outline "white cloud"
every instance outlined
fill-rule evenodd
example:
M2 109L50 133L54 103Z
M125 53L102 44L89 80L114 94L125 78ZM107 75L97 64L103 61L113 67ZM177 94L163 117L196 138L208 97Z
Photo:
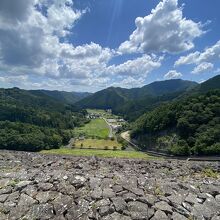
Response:
M200 64L194 68L192 72L193 74L197 74L205 72L207 72L213 69L214 65L212 63L204 62Z
M164 77L166 79L173 79L182 77L182 74L181 73L176 71L177 70L171 70L165 74Z
M220 41L219 41L214 45L212 46L207 48L202 52L197 51L193 53L191 53L186 56L182 56L175 62L175 66L183 65L188 64L197 64L197 65L202 63L203 62L214 62L220 60Z
M141 77L139 76L146 77L148 73L149 73L155 69L159 68L161 65L162 57L158 58L149 56L150 55L144 55L141 57L139 57L133 60L129 60L123 63L122 64L109 66L107 69L107 72L114 74L126 76Z
M152 13L145 17L140 17L136 18L135 22L136 26L136 30L130 35L129 40L121 44L118 50L123 53L144 52L148 53L151 52L162 52L177 53L189 50L193 48L194 46L193 40L197 37L201 36L204 32L202 30L202 25L191 20L187 20L187 19L183 17L183 8L178 8L178 0L163 0L150 12Z
M131 77L133 76L128 76L128 77L122 80L117 79L119 80L118 81L111 84L111 86L117 87L130 88L137 87L141 87L145 85L145 79L143 77L137 78L138 79Z

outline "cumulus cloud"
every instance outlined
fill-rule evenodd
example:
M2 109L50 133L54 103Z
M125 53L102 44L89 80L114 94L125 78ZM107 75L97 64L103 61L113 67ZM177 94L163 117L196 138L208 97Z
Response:
M220 60L220 41L219 41L214 45L212 46L207 48L202 52L197 51L193 53L191 53L186 56L182 56L175 62L175 66L183 65L188 64L197 64L197 65L202 63L203 62L214 62L218 60Z
M171 70L164 75L164 79L172 79L179 78L183 75L181 73L176 71L177 70Z
M193 74L197 74L207 72L213 69L214 65L212 63L204 62L200 64L194 68L192 72Z
M114 74L127 76L140 77L140 76L145 77L147 76L147 74L155 69L159 68L161 65L162 57L158 58L152 57L148 55L144 55L141 57L139 57L133 60L129 60L123 63L122 64L109 66L107 69L107 72Z
M119 55L115 50L108 48L104 48L97 44L92 42L88 44L80 45L75 47L68 42L68 38L72 31L75 24L82 16L86 11L75 10L72 0L31 0L27 2L23 0L19 1L7 0L2 0L0 4L0 72L1 82L9 85L13 85L24 87L38 88L42 87L47 88L58 88L65 85L65 89L76 86L85 86L105 87L114 83L113 78L122 77L119 81L127 84L131 81L122 81L129 76L134 75L136 81L141 77L147 76L150 71L160 67L162 58L158 58L154 56L145 55L132 60L127 61L118 65L109 65L109 61L115 56ZM20 76L23 80L18 80Z
M189 50L193 48L194 46L193 40L203 34L202 25L191 20L187 19L183 16L183 7L178 7L178 0L163 0L152 10L150 14L145 17L139 17L135 19L136 30L130 35L129 40L122 43L119 48L119 51L123 53L144 52L148 53L151 52L162 52L177 53Z

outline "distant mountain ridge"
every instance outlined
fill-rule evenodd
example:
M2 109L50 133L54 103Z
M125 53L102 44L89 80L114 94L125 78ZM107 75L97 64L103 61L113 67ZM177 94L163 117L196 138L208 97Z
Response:
M42 93L55 99L59 101L68 103L69 104L74 104L74 103L79 101L84 98L85 98L90 95L91 95L91 93L85 92L70 92L54 90L53 91L49 90L30 90L30 92L32 92L36 94L39 93L39 94Z
M83 108L93 108L106 109L111 108L116 114L122 114L131 118L135 117L141 114L145 108L147 108L152 105L161 101L165 101L169 100L194 87L198 85L196 82L178 79L169 80L154 82L148 85L138 88L127 89L118 87L110 87L106 89L97 92L83 99L75 104Z

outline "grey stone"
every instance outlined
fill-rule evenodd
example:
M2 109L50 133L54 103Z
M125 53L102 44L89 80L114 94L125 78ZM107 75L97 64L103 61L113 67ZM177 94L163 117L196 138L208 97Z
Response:
M110 204L110 200L108 199L102 199L100 200L95 203L97 207L105 206L109 206Z
M92 199L101 199L102 197L102 190L99 186L98 188L96 188L92 191L91 196Z
M104 188L103 191L102 195L104 199L105 198L110 198L115 197L115 192L110 188Z
M70 182L74 187L79 188L84 186L86 181L87 181L85 177L80 175L74 175L74 176L70 178Z
M120 197L116 197L111 199L112 201L116 211L120 213L124 211L127 207L127 205L124 199Z
M47 191L51 189L53 186L53 184L49 183L38 183L38 188L43 191Z
M101 217L102 215L102 217L110 214L114 212L114 208L109 206L103 206L99 208L99 213Z
M176 212L173 212L171 219L174 220L188 220L188 218L187 218L183 215L180 214Z
M147 212L148 210L148 205L144 203L137 201L133 201L135 202L129 202L128 205L128 210L132 212Z
M1 195L0 196L0 202L3 203L5 202L9 195L7 194L3 194Z
M154 195L146 194L142 197L137 198L137 202L138 201L148 204L149 206L153 206L157 200L157 199Z
M73 200L70 196L60 194L56 199L52 201L53 207L54 205L54 209L57 215L61 215L66 211L71 208L75 204Z
M152 220L168 220L168 218L166 214L162 211L161 210L157 210L154 215L151 219Z
M160 201L160 202L155 203L154 207L157 209L158 209L167 213L173 214L172 213L172 208L168 203L164 201Z
M185 199L185 201L189 203L190 204L194 204L198 203L197 196L195 194L189 193Z
M211 209L203 204L195 204L195 205L192 210L192 214L191 212L192 216L194 216L196 218L201 219L199 218L203 219L206 218L204 219L209 219L215 215L213 214L217 214L215 213L213 213Z
M32 183L32 181L21 181L17 183L16 186L17 189L20 190L24 188Z
M53 219L54 215L53 206L50 204L40 204L38 205L34 205L28 212L24 217L25 220L25 218L28 219L39 219L44 220Z

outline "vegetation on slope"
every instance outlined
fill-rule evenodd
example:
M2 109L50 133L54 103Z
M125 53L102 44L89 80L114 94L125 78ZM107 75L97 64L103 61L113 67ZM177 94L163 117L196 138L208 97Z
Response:
M214 90L204 94L197 94L159 107L141 116L134 124L132 133L132 137L138 140L142 144L142 148L153 148L162 151L166 151L176 155L187 155L191 154L200 155L213 155L220 154L220 90Z
M152 159L156 159L155 157L147 155L146 153L134 151L121 151L105 150L79 149L73 149L61 148L59 149L45 150L41 151L41 153L48 154L64 155L83 156L94 156L110 158L121 158L140 159L147 159L145 160Z
M187 90L197 85L195 82L180 80L181 79L169 80L159 82L155 82L145 86L141 88L135 88L131 89L117 88L111 87L98 92L83 99L76 104L84 108L112 109L113 113L123 115L124 118L128 120L133 120L135 119L146 111L148 111L157 106L163 102L172 100Z
M71 129L83 125L86 120L84 116L85 112L74 106L62 103L44 94L42 94L31 91L22 90L17 88L11 89L0 89L0 148L7 149L37 151L37 150L55 148L59 147L63 144L67 143L72 134Z

